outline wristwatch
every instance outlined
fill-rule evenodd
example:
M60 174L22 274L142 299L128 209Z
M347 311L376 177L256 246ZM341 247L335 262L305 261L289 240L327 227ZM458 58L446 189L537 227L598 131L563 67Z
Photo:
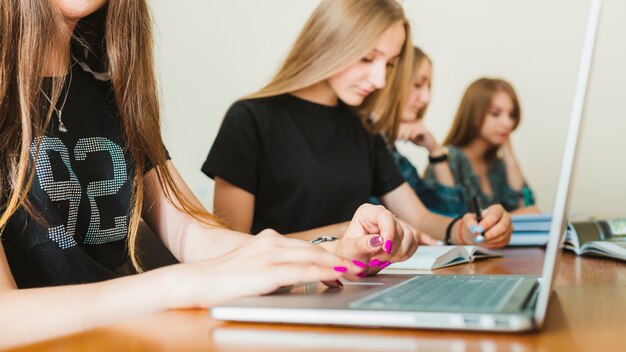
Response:
M331 236L323 236L321 237L320 237L311 241L310 243L317 245L318 245L324 242L329 242L339 240L339 238Z
M449 153L447 147L443 147L442 150L442 155L436 157L432 157L429 155L428 159L431 164L434 164L446 161L448 160L448 155Z

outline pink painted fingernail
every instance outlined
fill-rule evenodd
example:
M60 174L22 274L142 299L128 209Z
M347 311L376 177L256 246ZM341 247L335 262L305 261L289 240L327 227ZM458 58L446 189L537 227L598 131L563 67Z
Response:
M356 275L360 278L363 278L367 275L363 272L359 273Z
M377 266L381 264L383 262L377 259L373 259L375 260L370 261L369 265L372 266Z
M375 248L381 246L382 244L381 236L374 236L376 237L372 237L369 242L371 247Z
M387 240L385 244L385 248L384 248L386 253L389 254L390 254L393 242L391 240Z
M357 266L362 268L366 268L367 266L366 264L358 260L353 260L353 263Z
M389 261L387 261L382 263L378 266L382 269L383 269L389 266L390 264L391 266L391 262Z
M347 268L342 266L336 266L338 267L334 267L333 269L338 272L347 272Z

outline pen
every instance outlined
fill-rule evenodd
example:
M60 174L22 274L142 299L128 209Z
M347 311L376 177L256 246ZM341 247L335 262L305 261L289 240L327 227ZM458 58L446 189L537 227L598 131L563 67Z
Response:
M482 221L482 216L479 204L478 203L478 198L475 194L472 198L473 206L476 216L478 224ZM473 233L480 231L478 235L476 235L474 239L476 243L480 243L484 241L484 233L482 227L479 226L478 228L473 228Z

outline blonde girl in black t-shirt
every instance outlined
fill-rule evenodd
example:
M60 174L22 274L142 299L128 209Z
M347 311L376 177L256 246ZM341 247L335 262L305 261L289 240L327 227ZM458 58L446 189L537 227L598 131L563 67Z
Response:
M67 334L166 309L188 307L206 307L236 297L268 293L282 286L321 280L334 287L340 286L339 277L357 280L371 254L381 250L383 242L403 234L402 227L387 210L373 206L360 207L342 239L325 248L302 241L285 238L268 229L256 237L231 231L199 204L170 161L162 141L152 59L151 26L146 0L0 0L0 185L0 349ZM182 264L122 278L120 267L130 259L138 271L142 271L134 247L140 218L146 222Z
M448 218L429 212L399 173L381 138L366 132L396 131L399 120L393 118L400 110L412 63L411 29L400 4L393 0L323 0L311 15L277 74L264 88L232 106L227 114L202 170L216 181L214 207L216 214L225 218L238 230L255 232L264 227L277 228L296 237L310 239L322 233L342 233L342 222L349 220L349 215L358 205L373 196L379 197L389 210L415 228L436 238L454 243L473 243L474 235L484 231L486 247L502 247L507 244L512 231L511 216L498 205L487 208L481 213L485 216L479 224L474 214L467 214L453 223ZM416 239L407 236L389 245L392 253L375 258L372 270L406 258L415 251ZM382 118L371 124L365 122L375 110Z

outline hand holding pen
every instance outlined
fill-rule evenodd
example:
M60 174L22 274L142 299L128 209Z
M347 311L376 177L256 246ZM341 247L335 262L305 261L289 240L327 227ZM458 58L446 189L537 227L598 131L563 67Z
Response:
M477 225L472 225L471 231L474 236L474 241L479 244L485 240L484 235L484 230L483 226ZM476 220L478 224L483 220L478 198L475 194L472 198L473 209L476 216Z
M513 229L511 214L506 211L501 205L496 204L490 206L483 210L478 207L474 206L478 211L465 214L463 218L463 222L465 229L469 231L475 243L479 243L482 246L488 248L500 248L504 247L509 243ZM479 240L479 236L483 239Z

